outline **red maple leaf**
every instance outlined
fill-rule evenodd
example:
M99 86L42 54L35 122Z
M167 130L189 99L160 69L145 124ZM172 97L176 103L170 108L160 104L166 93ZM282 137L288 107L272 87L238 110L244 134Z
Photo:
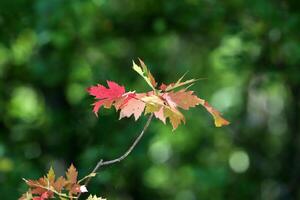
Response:
M94 96L94 97L99 100L97 101L92 105L94 105L93 112L97 115L98 112L101 107L103 106L106 108L110 108L113 103L117 101L122 99L122 95L125 93L125 89L124 86L121 86L116 83L111 81L107 81L108 88L105 87L105 86L98 84L97 86L93 86L87 89L90 95Z

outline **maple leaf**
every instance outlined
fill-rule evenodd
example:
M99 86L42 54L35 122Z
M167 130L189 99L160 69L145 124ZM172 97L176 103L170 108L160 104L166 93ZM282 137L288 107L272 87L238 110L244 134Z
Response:
M143 94L137 94L137 95L129 100L128 101L128 102L121 107L120 116L119 120L120 119L122 119L124 117L129 117L133 114L136 121L141 115L145 108L145 103L141 100L139 99L141 98L145 95Z
M77 178L78 174L77 169L73 166L75 165L71 164L66 173L66 186L65 186L68 191L69 191L69 195L72 196L74 194L80 193L81 191L80 184L77 183Z
M73 166L75 165L71 164L66 173L67 181L69 183L74 184L72 183L77 183L77 178L78 174L77 169Z
M179 107L185 110L187 110L191 107L194 107L204 102L205 101L199 98L195 95L194 96L193 91L185 91L185 89L184 89L177 92L174 92L166 93L165 97L168 103L177 107Z
M98 84L97 86L93 86L87 89L90 95L94 96L96 99L100 99L93 104L94 105L93 112L97 115L99 109L103 106L106 108L110 108L113 103L122 97L122 96L125 92L125 90L124 86L121 86L116 83L112 81L107 81L108 88L105 87L105 86Z
M164 111L163 113L165 118L168 118L169 116L170 122L172 124L173 130L173 132L176 128L177 130L178 125L180 125L182 120L183 123L185 123L185 119L182 113L176 109L174 108L165 107L163 111Z
M191 107L194 107L201 104L202 105L206 108L209 113L213 116L215 124L216 127L220 127L224 125L228 125L230 123L222 117L220 113L215 109L206 101L200 98L193 94L193 91L187 91L184 89L177 92L172 92L166 93L163 95L166 100L171 107L179 107L183 109L187 110Z

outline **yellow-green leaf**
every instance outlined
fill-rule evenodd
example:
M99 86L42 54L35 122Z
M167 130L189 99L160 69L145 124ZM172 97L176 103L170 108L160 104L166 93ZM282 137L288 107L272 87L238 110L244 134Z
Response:
M142 76L147 83L155 92L156 89L155 88L157 84L154 78L151 73L146 66L143 61L140 60L141 66L137 65L133 60L133 69L141 76Z
M52 167L51 166L47 174L47 178L50 183L53 183L55 180L55 173Z
M231 123L225 119L221 116L220 112L214 109L208 102L204 101L203 101L202 105L204 106L209 113L213 116L215 125L217 127L221 127L225 125L229 125Z
M144 112L145 115L149 113L153 113L159 111L161 107L161 105L156 105L158 104L152 105L154 104L146 104L145 113Z
M185 123L185 119L182 113L176 109L174 108L168 107L164 107L164 115L167 119L169 116L169 118L171 125L172 123L173 131L178 127L179 124L180 126L181 122L182 120L184 124Z

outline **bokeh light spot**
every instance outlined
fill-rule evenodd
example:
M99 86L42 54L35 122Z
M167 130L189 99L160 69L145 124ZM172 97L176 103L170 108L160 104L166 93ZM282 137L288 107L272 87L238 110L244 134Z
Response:
M83 86L83 85L75 83L73 83L68 85L66 93L68 102L71 104L77 104L81 102L81 101L87 93L86 92L86 87Z
M5 158L0 158L0 173L1 171L3 172L7 172L12 170L13 168L13 163L11 159Z
M152 167L145 172L144 177L144 181L147 186L154 188L166 187L170 181L170 176L169 169L163 166L154 166L156 167Z
M238 89L234 87L225 87L227 88L223 88L214 93L213 97L212 98L212 104L221 111L228 109L237 103L237 95Z
M13 58L15 63L17 64L21 64L27 62L32 54L34 50L34 48L37 42L37 37L35 32L31 30L26 30L21 33L20 34L16 40L12 45L11 49Z
M230 155L229 162L230 167L234 172L239 173L243 173L248 169L250 164L250 160L248 154L244 151L235 151Z
M160 142L159 140L153 143L152 143L149 149L149 153L152 159L155 163L163 163L167 161L170 157L172 151L171 147L169 143L161 140Z
M25 120L23 121L31 122L39 118L39 117L43 110L43 104L35 90L29 87L28 87L20 86L22 87L18 87L13 91L11 100L10 101L9 112L11 116L18 118Z

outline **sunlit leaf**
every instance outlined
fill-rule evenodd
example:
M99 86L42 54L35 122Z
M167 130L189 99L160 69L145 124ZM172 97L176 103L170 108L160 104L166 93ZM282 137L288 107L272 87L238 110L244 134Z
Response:
M135 120L136 120L140 117L143 112L145 107L145 103L141 100L139 99L142 98L143 94L138 94L135 98L131 98L128 102L121 107L120 116L121 117L118 119L122 119L124 117L131 117L129 116L134 115Z
M133 68L138 74L142 76L149 86L150 86L154 91L157 84L154 78L151 73L146 66L143 61L139 60L141 64L141 66L138 66L133 60Z
M185 122L185 118L179 109L187 110L198 105L203 105L214 118L215 124L218 127L229 124L229 122L223 118L221 116L219 112L213 108L204 100L195 95L194 92L188 89L197 79L192 79L185 81L183 81L185 74L174 83L167 85L162 83L158 91L155 88L157 84L154 78L143 61L140 60L140 67L133 60L133 69L144 78L144 79L153 90L145 93L129 92L125 93L125 88L114 82L108 82L108 88L101 85L94 86L88 89L89 93L97 99L99 100L94 103L94 111L96 114L100 107L110 108L113 105L118 110L120 110L120 118L129 117L133 115L136 121L143 113L146 114L153 113L155 117L165 123L168 118L174 130L183 122ZM181 88L179 91L174 89Z

